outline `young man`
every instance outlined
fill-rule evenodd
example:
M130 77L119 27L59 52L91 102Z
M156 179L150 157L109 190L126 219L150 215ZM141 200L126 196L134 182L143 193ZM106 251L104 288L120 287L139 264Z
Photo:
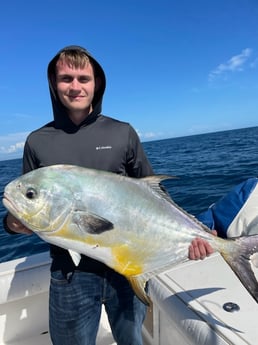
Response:
M139 139L135 131L129 124L101 115L102 100L106 85L104 71L97 61L82 47L71 46L63 49L50 61L48 68L48 78L53 110L54 120L29 135L26 141L23 158L23 174L41 167L57 164L71 164L108 171L137 178L152 175L153 171L140 143ZM50 251L52 259L49 308L50 328L50 333L53 345L94 345L99 324L102 302L105 305L113 335L118 345L142 345L142 337L141 332L146 310L146 306L136 297L131 287L125 278L103 264L84 255L76 269L68 252L51 244ZM5 229L11 233L18 233L31 234L30 230L26 228L9 213L4 220ZM200 252L205 248L204 256L213 250L207 244L200 243ZM194 250L198 250L198 240Z
M71 164L108 171L137 178L153 174L153 170L145 154L135 131L129 124L101 115L102 98L104 93L106 84L104 71L97 61L82 47L72 46L62 49L50 62L48 68L48 78L53 110L54 120L29 135L25 144L23 160L23 172L25 173L38 168L55 164ZM51 339L54 345L94 345L99 324L102 302L105 306L114 338L119 345L142 345L142 339L141 330L145 315L146 307L136 296L126 279L103 264L88 257L84 256L76 270L68 251L52 245L50 249L52 259L49 310ZM13 232L24 233L31 233L9 213L5 220L5 227Z

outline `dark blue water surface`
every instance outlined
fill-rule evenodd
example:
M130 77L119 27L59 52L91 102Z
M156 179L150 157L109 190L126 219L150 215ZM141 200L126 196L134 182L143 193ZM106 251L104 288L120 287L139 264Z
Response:
M174 201L186 210L194 215L206 209L209 205L217 200L231 189L235 185L250 177L258 175L258 127L234 130L175 138L143 143L146 152L153 166L155 173L175 176L179 178L163 182ZM48 250L48 245L40 240L36 235L29 236L23 235L10 235L6 234L2 227L2 219L5 213L5 209L0 203L0 262L2 262ZM0 161L0 192L2 197L4 186L9 182L21 174L21 159L16 160Z

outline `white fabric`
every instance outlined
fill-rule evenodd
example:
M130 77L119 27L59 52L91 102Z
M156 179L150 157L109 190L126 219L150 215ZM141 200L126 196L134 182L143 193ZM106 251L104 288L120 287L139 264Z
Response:
M229 238L242 236L258 234L258 183L247 200L238 213L228 228L227 235Z

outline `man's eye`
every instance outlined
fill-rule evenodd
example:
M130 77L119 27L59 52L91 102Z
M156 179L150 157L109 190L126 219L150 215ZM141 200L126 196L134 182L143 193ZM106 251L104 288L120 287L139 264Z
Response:
M68 77L64 77L59 81L64 82L71 82L72 80L72 78Z
M62 75L64 76L58 76L57 78L57 82L63 82L67 83L72 81L73 79L73 78L67 75Z
M37 191L33 188L28 188L26 192L26 197L29 199L34 199L37 195Z
M82 83L86 83L90 81L91 80L87 77L81 77L80 79L79 77L79 82Z

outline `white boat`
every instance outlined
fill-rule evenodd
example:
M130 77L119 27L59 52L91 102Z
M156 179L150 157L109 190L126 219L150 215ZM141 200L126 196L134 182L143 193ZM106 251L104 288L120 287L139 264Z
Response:
M149 285L149 291L153 304L148 310L143 330L144 345L233 345L257 345L258 339L258 305L219 254L216 253L202 261L191 261L178 265L150 280ZM50 259L48 253L39 254L3 263L0 264L0 345L51 345L48 329L48 296ZM104 310L103 311L96 345L115 345Z

